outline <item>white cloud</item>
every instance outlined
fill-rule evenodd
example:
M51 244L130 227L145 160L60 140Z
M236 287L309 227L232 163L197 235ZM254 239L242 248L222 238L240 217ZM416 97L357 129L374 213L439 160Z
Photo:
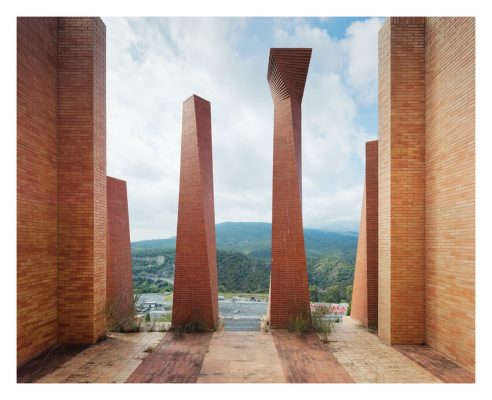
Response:
M250 26L253 20L234 18L169 18L132 19L110 18L105 20L107 27L108 174L126 180L128 184L131 240L165 237L175 235L178 197L182 101L194 93L211 101L216 222L228 221L269 221L271 216L272 145L273 141L273 106L266 78L269 47L274 45L313 47L313 55L303 103L303 194L304 220L306 225L328 225L334 221L352 221L355 226L358 222L362 192L363 155L364 143L376 134L355 123L360 101L366 101L371 85L366 85L361 77L367 76L368 82L376 82L375 71L370 64L366 72L360 65L354 49L361 44L362 30L373 32L374 26L369 22L350 26L347 39L339 41L304 19L282 19L271 21L270 37L252 36ZM254 51L243 52L243 46L254 40Z
M348 57L347 72L347 80L352 89L354 89L357 97L360 101L371 104L377 102L377 67L378 63L377 59L378 43L377 38L378 32L383 22L383 18L369 18L369 19L354 22L347 30L346 39L342 40L342 47Z

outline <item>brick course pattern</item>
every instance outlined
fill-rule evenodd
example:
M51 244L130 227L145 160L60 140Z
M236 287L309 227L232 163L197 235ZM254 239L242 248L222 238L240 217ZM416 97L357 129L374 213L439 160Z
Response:
M376 327L378 322L378 141L371 141L366 143L366 153L365 170L364 191L361 214L361 219L359 229L359 235L356 259L353 293L351 307L351 318L365 326Z
M291 49L271 48L270 54L267 79L269 84L274 104L274 144L273 167L272 220L272 260L269 305L270 324L272 328L287 328L290 317L309 311L310 304L302 219L301 122L301 105L312 49Z
M411 18L389 18L380 31L379 44L379 245L379 335L389 344L415 344L424 342L474 372L475 356L475 269L475 210L475 123L474 98L475 76L474 18L449 18L445 17Z
M474 370L475 358L475 23L474 18L426 18L426 99L425 186L425 296L426 300L425 323L426 343L470 370Z
M379 72L380 76L379 99L380 103L379 118L379 266L379 334L384 341L390 344L424 344L424 221L425 147L425 75L424 70L425 18L400 18L392 17L387 20L381 30L379 41L380 61Z
M107 303L119 310L123 312L130 309L133 305L132 262L131 253L127 191L126 181L107 176L107 259L106 282L106 291Z
M57 335L57 155L57 18L18 18L17 23L17 360L19 364L36 355L56 343Z
M79 343L93 343L104 334L105 328L103 309L105 300L106 248L105 73L105 26L99 18L17 18L17 103L18 107L17 154L17 253L17 364L21 365L60 341Z
M183 103L183 118L181 151L180 184L176 246L172 325L177 326L185 324L196 318L200 319L211 328L215 327L218 320L218 302L214 204L211 126L211 111L209 101L193 95Z
M66 343L93 343L105 334L105 317L104 310L106 294L106 163L105 112L105 26L99 18L58 18L58 264L58 294L59 338Z

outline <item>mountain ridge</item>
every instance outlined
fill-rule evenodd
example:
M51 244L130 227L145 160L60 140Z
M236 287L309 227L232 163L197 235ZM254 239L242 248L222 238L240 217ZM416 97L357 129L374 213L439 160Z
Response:
M216 239L217 249L237 251L259 258L271 257L271 223L261 222L233 222L229 221L216 224ZM321 229L305 228L304 233L306 252L306 256L322 256L327 254L331 254L335 251L339 252L340 256L345 256L353 254L353 249L357 244L357 233L352 231L346 232L335 232ZM176 236L168 238L137 241L131 243L132 249L173 249L176 245Z

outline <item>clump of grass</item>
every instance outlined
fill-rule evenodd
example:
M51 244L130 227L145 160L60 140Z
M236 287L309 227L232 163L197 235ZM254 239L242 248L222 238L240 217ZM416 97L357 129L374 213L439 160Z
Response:
M193 317L189 322L184 325L184 332L187 333L199 333L207 331L207 325L204 320L198 317Z
M144 352L148 353L152 353L153 351L152 345L151 347L150 345L148 346L144 349Z
M301 337L310 332L317 333L319 338L323 343L327 343L329 340L329 336L333 330L336 322L340 322L340 318L338 316L336 319L330 318L330 307L325 305L316 305L311 312L307 311L294 315L289 318L289 331L294 332Z
M172 330L175 338L180 339L184 334L195 333L200 333L209 331L217 329L219 323L218 321L212 329L211 329L205 321L201 317L193 316L187 323L180 325L173 326L171 330Z
M183 326L179 325L179 326L172 327L172 329L173 337L176 339L180 339L183 337L184 333L184 331Z
M289 317L288 331L295 332L297 336L303 337L307 333L311 331L311 316L310 312L306 310L298 314Z
M114 332L126 332L124 333L139 332L141 329L141 324L137 321L136 314L137 316L136 306L141 295L137 295L130 299L128 295L120 295L118 298L108 301L105 306L104 311L105 312L108 330Z
M327 343L329 341L328 337L333 330L335 322L328 317L330 312L330 307L323 305L319 305L311 312L312 324L312 328L314 332L318 333L319 338L323 343Z

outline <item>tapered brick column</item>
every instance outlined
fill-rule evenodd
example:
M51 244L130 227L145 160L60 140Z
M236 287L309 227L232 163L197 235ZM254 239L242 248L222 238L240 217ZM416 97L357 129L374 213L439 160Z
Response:
M105 27L100 18L58 18L58 218L58 317L59 337L63 342L92 343L105 334L106 265L106 141L105 78Z
M359 233L351 308L351 318L365 326L376 327L378 322L378 141L366 142L366 155L365 168L364 191L359 229Z
M194 95L184 101L183 108L180 183L175 265L172 324L177 327L196 319L202 320L210 330L216 326L218 315L218 301L216 255L213 178L210 102Z
M310 304L302 219L302 183L301 160L301 103L311 55L311 49L279 49L271 49L267 76L274 103L274 132L272 230L272 260L269 305L270 324L272 328L288 328L289 318L310 311Z
M131 251L128 208L127 191L126 181L107 176L107 254L106 289L108 306L112 307L117 312L125 312L131 309L133 305L133 292Z
M425 177L425 18L388 18L379 35L379 183L379 292L379 335L386 342L392 344L415 344L424 343L424 281L425 259L424 255L425 217L424 191Z

